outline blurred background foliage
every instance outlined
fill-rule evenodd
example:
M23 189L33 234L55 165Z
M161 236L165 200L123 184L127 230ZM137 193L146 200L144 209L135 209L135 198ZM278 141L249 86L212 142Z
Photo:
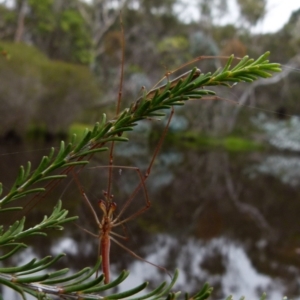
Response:
M98 120L104 111L113 117L118 96L121 64L122 36L119 16L121 10L125 36L125 48L123 98L123 108L129 105L141 95L142 85L148 90L167 72L198 56L230 55L258 57L267 50L271 51L270 60L291 66L267 82L259 81L251 85L240 84L230 89L216 90L224 98L262 109L256 110L234 106L231 102L219 100L189 101L182 110L178 108L169 131L178 135L168 135L168 142L185 147L180 153L170 151L157 158L159 169L149 180L154 200L149 222L143 221L146 229L173 235L175 231L185 231L182 239L174 239L164 262L187 269L204 269L204 274L191 273L193 288L199 287L199 282L208 280L215 286L216 298L228 296L234 290L220 292L225 271L232 245L241 244L258 273L270 276L274 282L269 289L281 288L282 281L291 295L299 295L299 273L293 266L299 266L299 201L296 187L300 181L298 155L288 151L300 151L299 133L300 121L295 116L300 114L299 96L300 34L300 8L292 14L288 22L276 33L259 34L252 30L267 15L266 0L238 0L239 18L232 23L228 0L197 0L200 19L193 21L181 17L186 2L178 0L89 0L0 0L0 116L1 120L0 137L1 146L10 141L23 142L28 136L47 140L67 135L66 128L75 128L79 131ZM158 122L147 122L129 137L139 141L129 151L119 150L126 157L118 164L144 167L153 150L141 135L158 140ZM28 159L38 164L36 152L28 153L24 145L19 145L22 153L10 159L2 159L3 181L8 186L15 176L14 171ZM71 264L87 264L84 257L94 260L97 244L88 252L85 232L71 229L67 235L74 235L80 246L81 260L75 254ZM107 175L97 170L83 182L85 190L101 192L98 183L107 181L97 177ZM272 157L274 149L266 154L254 143L266 138L275 148L284 150L286 157ZM204 72L212 71L223 65L223 59L200 60L197 65ZM219 249L212 251L204 241L222 234L229 240L227 247L222 241ZM82 200L78 192L70 198L71 211L90 222L90 215L82 209L75 210L75 204ZM181 256L178 250L189 244L189 238L195 236L204 240L199 242L192 255L186 252ZM113 256L119 269L127 268L128 257L124 254ZM148 243L151 251L155 239L143 234L133 248ZM46 255L54 242L48 239L36 247ZM233 277L233 288L240 282L252 280L246 267L245 277ZM192 260L199 252L200 245L207 254L201 264ZM130 190L130 180L124 180L121 191ZM161 210L161 204L168 198L171 203L166 210ZM47 212L52 204L48 201L39 207ZM15 145L8 144L7 152L16 152ZM221 272L212 268L221 260ZM55 191L54 201L61 197L61 191ZM276 233L276 240L269 233L269 226ZM221 25L220 20L227 16L228 23ZM220 146L232 152L220 152ZM259 175L260 169L266 174L263 178ZM131 162L132 152L138 155ZM181 225L178 230L171 221ZM177 170L178 176L173 175L172 170ZM266 241L266 246L260 246L262 241ZM262 238L267 230L267 239ZM159 222L157 215L163 215ZM157 281L162 277L153 276Z
M256 57L267 50L271 50L271 60L285 64L293 59L294 66L299 64L299 43L300 9L294 12L285 26L276 33L262 34L253 33L253 27L264 18L267 12L265 0L254 1L238 0L239 16L238 22L221 26L219 20L226 16L230 20L230 12L227 0L199 0L197 5L201 18L197 21L186 20L180 15L185 3L178 0L159 1L141 0L124 0L116 1L94 0L90 1L76 0L16 0L0 2L0 46L10 53L9 59L2 59L0 65L1 87L0 97L2 126L0 134L3 138L12 134L22 139L28 132L37 134L41 132L49 137L67 133L62 130L76 123L90 123L98 120L104 108L113 112L118 93L122 46L122 36L119 16L121 10L125 35L125 76L123 92L123 106L127 106L141 94L142 85L149 89L167 72L200 55L226 56L232 54L242 57L246 54ZM242 114L224 101L199 101L189 104L184 110L179 112L192 129L207 135L222 135L236 131L241 132L244 126L249 130L247 112ZM253 87L244 103L275 111L282 108L288 114L300 114L300 106L295 104L299 90L299 72L276 84ZM211 71L222 65L222 60L217 58L213 60L203 60L198 64L204 72ZM236 101L242 97L246 88L241 85L225 93L224 97ZM202 116L195 122L195 113Z
M28 133L35 134L48 132L48 138L55 134L62 132L63 128L67 128L81 115L83 110L91 105L99 96L99 90L94 77L87 66L71 64L61 61L51 61L37 48L23 44L17 44L6 42L1 42L1 46L9 53L9 59L2 59L1 63L0 72L1 83L0 90L0 98L1 108L0 112L1 122L1 130L0 134L3 136L7 135L21 138Z

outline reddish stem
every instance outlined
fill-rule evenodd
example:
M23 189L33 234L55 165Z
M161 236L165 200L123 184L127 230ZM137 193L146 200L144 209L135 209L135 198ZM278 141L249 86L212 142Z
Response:
M101 246L102 264L102 270L105 277L104 280L105 284L109 283L110 281L110 256L109 258L110 250L110 238L108 233L105 233L101 238Z

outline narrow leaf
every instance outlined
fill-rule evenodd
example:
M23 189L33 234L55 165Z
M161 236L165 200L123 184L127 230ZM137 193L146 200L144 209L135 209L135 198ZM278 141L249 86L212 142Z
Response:
M13 283L7 280L5 280L1 278L0 279L0 284L4 285L14 290L20 294L23 300L26 300L26 298L23 291L20 287Z
M51 176L46 176L36 181L37 182L48 180L50 180L63 179L67 177L67 175L53 175Z
M31 261L24 265L16 267L0 268L0 273L10 274L25 271L23 270L27 270L31 268L34 264L36 260L37 259L32 259Z
M127 297L131 297L129 296L134 295L143 290L147 287L148 283L149 282L144 282L144 283L138 286L137 287L130 290L128 290L124 292L116 294L113 294L106 297L108 299L122 299Z
M17 245L13 250L12 250L8 253L0 257L0 260L4 260L16 253L19 249L23 248L27 248L28 247L24 244L20 244L22 243L18 244Z
M97 148L83 152L80 152L78 155L74 156L74 158L87 156L88 155L93 154L99 152L107 151L109 149L106 147L100 147L102 148Z
M45 188L34 188L36 189L32 189L22 192L19 193L14 196L13 199L15 199L23 197L26 195L34 193L40 193L45 191Z
M33 283L37 282L42 281L48 278L50 276L47 274L43 274L41 275L33 276L21 278L22 277L16 277L13 281L13 282L18 283L30 283L34 282Z
M92 132L90 130L86 129L86 132L84 136L77 146L75 148L73 151L73 153L77 153L80 150L87 144L90 139L92 135Z

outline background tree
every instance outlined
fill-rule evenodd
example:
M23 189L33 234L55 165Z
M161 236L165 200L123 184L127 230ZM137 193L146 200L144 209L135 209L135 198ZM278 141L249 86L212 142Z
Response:
M91 108L95 114L89 118L98 118L96 111L101 114L103 106L115 103L118 89L121 60L121 50L123 46L119 17L121 8L125 35L125 75L123 95L124 105L128 105L141 94L141 88L150 89L165 72L170 70L197 56L213 55L214 56L235 54L242 57L246 52L257 57L259 53L273 48L272 59L282 62L286 61L298 52L297 21L296 13L289 25L276 34L253 34L250 30L258 21L263 19L266 12L266 0L253 1L240 0L236 3L240 9L240 17L247 21L248 26L240 26L240 22L220 26L220 18L229 15L228 4L226 0L199 0L196 7L200 12L200 20L190 21L182 18L181 12L183 8L178 0L159 1L141 0L126 0L113 2L96 0L88 2L81 0L64 1L60 0L15 0L13 9L2 5L0 9L0 35L7 40L13 41L23 22L18 22L25 11L23 31L22 40L36 46L50 58L88 65L96 76L98 87L103 91L103 95ZM220 102L217 104L206 104L201 108L206 115L216 115L218 120L204 127L204 131L218 132L218 128L225 129L230 117L230 109L219 108L227 104ZM215 66L223 66L220 59L201 61L201 68L206 71ZM235 87L228 96L237 100L243 91ZM283 94L289 90L284 89L279 93ZM257 93L254 98L261 98ZM272 105L270 101L266 106ZM25 5L26 9L21 9Z
M259 20L262 20L266 13L266 7L267 1L265 0L258 0L254 1L250 0L237 0L240 10L242 16L251 26L256 25Z
M19 0L17 1L16 2L16 12L18 17L17 20L17 27L15 33L14 41L16 42L20 42L22 39L24 31L24 29L25 23L24 25L26 11L27 5L27 1L25 0Z

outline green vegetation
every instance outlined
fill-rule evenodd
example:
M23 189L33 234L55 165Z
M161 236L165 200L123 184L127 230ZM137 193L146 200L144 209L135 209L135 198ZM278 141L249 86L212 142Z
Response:
M78 171L89 162L90 157L108 149L110 142L127 142L126 133L132 131L137 123L142 120L164 118L164 111L172 111L174 106L184 107L179 113L186 122L187 133L172 132L166 141L180 147L212 149L216 148L225 149L233 153L240 151L264 150L265 146L251 140L253 132L248 104L265 110L275 119L279 108L285 117L300 113L299 96L299 73L290 74L292 70L299 67L299 27L300 9L294 12L285 26L276 33L260 34L253 33L252 28L267 15L267 0L238 0L239 23L229 16L228 1L212 0L199 0L197 8L201 16L199 20L185 20L176 8L181 4L179 0L157 1L150 0L122 1L113 1L53 0L13 0L0 3L0 117L1 121L0 138L2 142L12 132L22 139L26 137L41 140L72 136L70 144L62 142L58 154L52 149L48 156L44 156L35 170L31 171L31 164L21 166L16 180L12 187L1 188L0 211L3 215L23 210L28 195L47 202L48 191L62 181L73 171ZM93 279L101 263L99 259L93 268L86 268L70 276L67 269L58 270L56 261L63 258L63 254L53 258L46 256L17 267L8 260L27 247L23 239L29 236L46 235L45 229L62 230L65 223L75 220L75 216L70 217L60 201L43 220L38 221L32 227L22 218L11 222L9 228L0 223L0 241L1 253L0 284L18 292L24 300L27 293L38 299L49 299L60 297L66 299L102 299L105 291L105 299L174 299L179 297L179 292L172 292L178 274L177 270L169 284L163 283L149 294L139 297L135 295L146 287L146 283L123 293L113 294L111 288L117 287L129 274L125 271L110 284L104 284L103 276ZM177 82L176 86L167 86L150 97L148 93L165 73L165 83L188 69L195 75L196 68L201 68L201 75L196 78L189 77ZM280 66L268 62L269 49L273 50L271 60L288 65L283 76L272 84L263 80L280 71ZM212 289L207 283L196 295L185 295L185 299L204 300L210 296ZM122 100L122 112L115 118L115 105L119 96ZM224 15L231 23L222 26L219 21ZM155 144L161 139L152 130L151 137ZM120 83L120 66L124 66L124 81ZM258 60L249 60L245 55L257 57L264 53ZM198 57L193 65L185 65ZM90 128L94 120L102 120ZM192 105L184 105L188 100Z
M174 133L168 135L166 140L170 146L170 144L175 145L180 148L184 147L194 149L203 149L208 150L216 148L224 149L230 152L258 151L261 151L265 149L265 145L251 140L236 136L230 135L223 137L216 137L201 135L195 132L185 132L184 134L180 133Z
M56 156L53 148L48 156L44 156L36 169L32 172L30 161L25 167L21 166L15 182L11 188L0 200L0 213L6 213L23 210L22 200L29 195L35 195L44 200L47 195L49 186L54 187L56 183L66 178L68 174L76 168L87 165L91 154L108 150L106 146L109 142L126 142L126 138L122 137L123 132L131 131L139 121L150 118L159 118L165 115L163 111L168 110L174 111L173 106L182 106L191 99L198 99L216 93L205 88L218 85L230 87L231 83L245 81L251 82L260 77L266 78L271 76L271 72L277 72L281 70L279 64L271 63L267 60L268 52L255 60L244 57L236 67L230 67L234 57L230 57L224 68L218 70L213 73L208 73L195 77L196 68L192 69L188 77L180 80L172 87L169 82L164 89L160 89L152 96L150 92L121 112L115 119L107 121L104 114L101 123L96 124L92 130L86 130L83 138L77 144L73 136L73 142L66 145L63 141ZM100 266L100 260L92 269L86 268L71 276L66 275L69 269L64 269L39 275L35 273L53 266L60 259L65 255L61 254L54 258L47 256L40 260L34 259L22 266L7 266L0 268L0 283L18 292L25 299L25 292L39 299L49 299L53 295L71 299L75 297L83 299L102 299L102 292L118 285L128 276L128 272L122 272L118 278L109 284L103 284L103 275L91 280L92 276ZM25 237L37 235L46 235L45 230L50 228L58 230L62 230L65 223L75 220L78 217L67 217L68 211L62 208L62 204L60 200L49 217L45 216L43 220L33 227L25 228L25 218L15 221L7 228L1 225L0 242L3 252L0 259L4 262L26 247L23 241ZM170 292L178 277L178 272L175 272L172 281L167 287L165 282L148 294L141 298L145 299L176 299L180 293ZM204 300L210 296L212 289L207 283L200 291L191 297L187 293L184 299L191 299ZM134 295L146 288L147 282L131 290L122 293L110 295L107 299L117 299ZM50 183L42 187L35 185L41 182ZM231 140L231 146L237 144L237 140ZM56 170L62 171L57 175ZM11 205L17 203L18 207Z
M69 129L69 133L68 133L71 138L74 134L75 135L80 138L84 135L84 131L88 128L90 130L92 129L90 125L82 123L73 123Z
M81 116L83 111L94 103L100 96L100 92L95 79L87 67L59 61L51 61L35 47L22 44L15 44L1 41L0 46L8 52L10 57L9 59L1 59L0 70L0 78L1 82L0 91L0 102L2 105L0 114L1 120L1 125L0 136L11 130L15 131L17 135L22 136L29 132L47 132L54 134L64 131L77 119Z
M0 37L2 41L0 47L5 47L14 59L0 64L0 72L7 74L8 65L15 72L10 72L8 78L0 78L7 88L1 91L3 106L1 116L2 122L0 137L11 131L15 131L22 139L30 127L45 128L52 135L59 134L74 122L86 123L100 118L102 109L114 104L118 98L119 80L121 62L120 55L121 49L125 50L123 91L122 99L123 107L127 106L141 95L141 88L150 89L168 71L179 68L187 62L199 56L204 57L196 63L203 73L224 65L224 60L218 56L229 57L232 53L241 58L247 54L255 57L272 48L272 60L295 67L299 66L297 56L299 49L298 22L300 11L295 11L285 26L277 33L255 34L250 30L268 14L266 0L255 1L241 0L237 1L240 23L236 26L234 20L223 26L219 24L220 16L230 18L230 12L227 1L211 0L199 0L199 11L201 11L201 20L193 21L182 19L181 15L175 8L179 0L161 1L137 1L137 6L127 5L126 1L111 7L109 2L73 0L69 1L55 0L42 1L38 0L23 1L13 0L13 6L0 5ZM193 107L185 109L182 114L188 122L191 130L210 136L231 134L236 128L249 127L251 110L244 109L243 118L239 117L241 109L233 108L227 101L211 101L196 102ZM287 115L300 114L298 102L299 86L299 73L287 74L285 82L278 80L277 84L255 84L243 103L246 107L251 99L251 105L270 111L269 117L276 116L275 111L283 106ZM247 86L240 85L224 91L218 87L214 89L224 98L237 101L245 96ZM3 100L5 93L9 98L14 113L9 114L4 110L10 105ZM126 42L124 47L119 11L122 10L122 20ZM27 48L24 44L12 45L13 42L23 42L32 46ZM195 119L201 120L201 124L193 124ZM58 111L57 102L64 103ZM215 58L205 59L212 54ZM19 111L27 112L20 116ZM14 93L17 89L21 93Z

